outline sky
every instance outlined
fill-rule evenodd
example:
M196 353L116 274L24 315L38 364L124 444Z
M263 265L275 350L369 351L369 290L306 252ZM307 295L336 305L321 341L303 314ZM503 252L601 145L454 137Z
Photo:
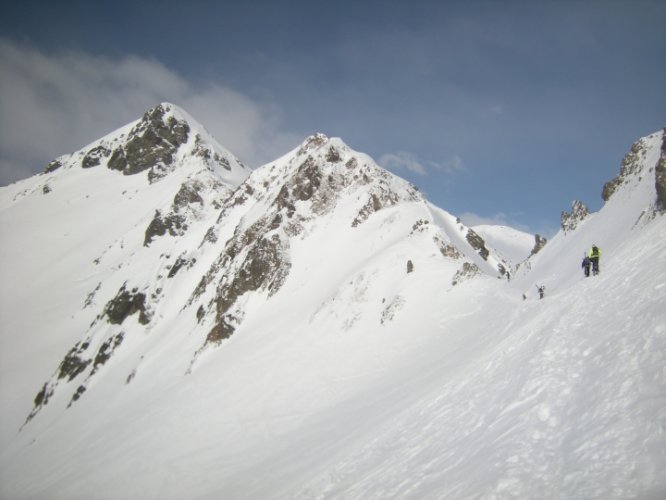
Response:
M296 147L309 135L319 132L344 140L351 148L368 154L385 168L415 184L429 200L471 224L502 224L551 237L559 227L560 215L577 198L596 211L602 206L602 184L618 174L621 160L634 141L666 126L666 2L659 0L550 1L340 0L336 1L204 0L177 1L5 0L0 4L0 186L40 173L53 158L74 151L135 119L160 102L172 102L189 112L245 164L255 169Z

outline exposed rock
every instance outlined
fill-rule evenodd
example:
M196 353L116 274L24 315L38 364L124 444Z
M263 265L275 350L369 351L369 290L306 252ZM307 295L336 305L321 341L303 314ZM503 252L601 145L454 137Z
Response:
M380 320L380 324L384 325L394 319L398 311L403 307L406 302L404 298L398 295L385 307L381 314Z
M89 150L83 158L81 164L83 169L95 167L101 164L101 158L109 157L112 151L102 145L96 147Z
M547 239L542 237L538 234L536 234L535 237L535 245L531 251L530 256L537 254L546 244L547 243Z
M643 165L642 161L645 157L647 152L647 145L643 139L639 139L632 146L630 150L625 156L622 162L619 175L610 181L606 182L603 187L602 194L603 201L608 201L621 185L627 182L630 177L641 172Z
M655 169L655 188L657 195L657 209L661 211L666 211L666 127L663 131L661 150L660 158Z
M156 210L155 214L145 231L144 246L148 246L156 238L168 234L173 237L184 235L188 229L191 221L200 219L206 206L201 193L205 190L215 193L224 193L225 189L222 185L216 182L205 183L195 179L190 179L182 184L175 196L169 212L164 215L160 210Z
M51 161L47 166L44 171L44 173L50 173L62 167L63 163L60 159L56 159L56 160Z
M583 221L589 214L588 207L580 201L574 200L572 203L572 208L571 213L564 211L561 212L561 227L565 233L571 231L575 230L579 223Z
M462 256L458 249L452 245L449 244L442 241L438 238L435 238L435 243L437 244L441 254L445 257L450 258L456 260L460 259Z
M145 113L141 121L128 133L128 141L114 150L107 164L110 169L121 171L125 175L133 175L150 169L149 178L152 182L164 176L170 169L174 155L178 148L187 141L190 128L186 122L177 120L172 116L164 119L166 110L162 104Z
M222 340L231 336L240 320L237 314L230 312L240 297L249 291L267 290L270 296L279 290L288 275L291 264L286 258L287 254L283 243L278 234L274 234L270 237L262 236L256 239L246 253L239 253L236 244L228 245L227 256L229 261L243 260L237 271L230 277L229 282L223 282L218 288L215 299L216 311L216 323L207 336L206 343L218 343ZM241 236L241 240L248 237L253 238L252 234Z
M180 189L174 197L173 206L177 212L191 204L196 204L203 206L204 203L200 193L204 186L200 181L192 180L182 184Z
M312 136L308 137L303 145L296 154L299 155L303 155L310 151L317 149L328 141L328 136L319 133Z
M91 375L95 373L98 369L108 361L113 353L121 344L124 338L124 332L121 332L116 335L109 338L101 345L94 359L93 368Z
M326 157L326 161L333 163L335 163L340 162L342 158L341 157L339 152L332 146L331 146L328 151Z
M57 378L71 381L83 372L84 372L91 362L91 359L87 359L83 356L89 345L88 341L83 343L77 343L65 356L58 369Z
M231 171L231 165L228 159L225 157L220 156L217 152L212 151L209 146L204 143L200 135L197 134L195 138L195 143L194 154L208 161L209 162L213 162L218 165L222 166L226 171ZM236 159L236 160L239 164L241 162Z
M186 267L190 267L196 263L196 258L188 259L184 258L183 256L179 256L171 268L169 273L167 277L169 278L173 278L181 268Z
M408 260L407 263L407 274L412 273L414 270L414 265L412 261L410 260Z
M163 217L160 211L156 210L154 218L149 224L145 232L144 242L144 246L149 246L153 239L159 236L164 236L167 232L172 236L182 236L188 228L185 216L177 213L171 213Z
M382 188L377 192L373 192L366 204L362 207L357 216L352 222L352 227L356 227L367 220L372 214L382 209L396 204L399 200L397 193L387 189Z
M120 289L114 299L113 299L106 304L103 315L107 317L109 323L114 324L122 324L126 318L138 312L139 316L138 320L142 325L146 325L150 322L151 316L146 303L146 295L138 290L138 288L134 288L130 291L125 288L126 282Z
M452 279L452 286L454 286L472 278L477 275L480 274L480 270L477 265L469 262L464 262L461 269L458 270Z
M291 193L297 200L306 201L311 199L321 184L322 180L322 174L312 157L309 157L299 168L296 174L293 178Z
M77 389L75 393L74 393L70 402L68 406L69 407L75 402L79 400L81 396L85 393L87 389L84 385L80 385Z
M471 229L469 229L466 238L468 242L477 252L484 260L487 260L490 251L486 248L484 239Z
M47 383L45 383L34 399L34 407L37 408L41 407L47 404L50 398L53 394L54 390L53 386L52 386Z
M45 184L42 188L42 192L43 194L47 194L51 192L52 190L52 188L47 184Z
M424 219L418 219L414 224L411 231L410 235L425 231L429 225L429 221Z

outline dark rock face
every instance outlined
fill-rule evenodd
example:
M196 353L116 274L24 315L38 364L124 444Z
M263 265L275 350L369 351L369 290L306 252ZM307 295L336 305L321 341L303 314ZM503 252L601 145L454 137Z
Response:
M464 262L461 269L457 271L452 280L452 286L455 286L463 282L472 278L481 273L477 265L469 262Z
M486 248L484 239L471 229L469 229L466 238L468 242L477 252L484 260L487 260L490 251Z
M657 195L657 206L658 210L662 211L666 210L666 128L664 128L662 140L661 151L660 158L655 169L655 188Z
M83 356L89 345L88 341L83 343L77 343L65 356L59 367L57 378L60 379L66 379L70 381L86 370L91 361Z
M134 288L130 291L125 288L125 284L123 284L116 297L106 304L103 315L107 317L108 322L112 324L122 324L126 318L136 313L139 313L139 323L146 325L150 322L151 316L146 301L146 295Z
M67 353L60 364L56 373L52 379L45 383L34 399L34 406L26 420L26 424L46 405L54 394L57 387L61 381L70 382L86 372L92 364L92 369L85 379L83 384L79 385L71 397L68 407L80 399L86 391L86 383L111 357L113 353L123 341L125 333L121 332L108 338L100 347L94 356L90 356L89 350L91 346L90 340L76 343Z
M583 221L589 214L587 206L580 201L574 200L572 203L572 208L571 213L564 211L561 214L561 227L565 233L571 231L575 230L579 223Z
M163 236L168 233L172 236L182 235L188 228L185 217L179 214L170 213L163 217L159 210L156 210L154 218L150 223L145 232L144 242L144 246L149 246L150 244L156 237Z
M129 133L127 142L114 150L107 164L110 169L121 171L125 175L133 175L150 169L149 178L152 182L164 176L168 172L173 160L173 156L178 148L187 141L190 130L189 126L186 122L177 120L173 116L163 119L167 109L160 105L145 114L140 122Z
M110 359L113 353L121 344L124 338L124 332L121 332L116 335L109 338L101 345L95 356L93 363L93 368L91 376L103 365Z
M530 254L530 256L537 254L546 244L547 243L547 239L542 237L538 234L536 234L535 237L535 245L532 250Z
M44 173L50 173L62 167L63 163L60 161L56 159L56 160L51 161L47 166L44 171Z
M176 260L174 264L172 265L167 277L172 278L184 267L188 268L196 263L196 258L188 259L181 255Z
M367 220L372 214L382 209L396 204L399 200L398 194L390 190L382 190L379 192L372 192L368 201L359 212L357 216L352 222L352 227L356 227Z
M619 175L610 181L606 182L603 187L602 194L603 201L608 201L612 195L616 192L618 188L626 182L630 176L640 173L642 169L642 161L645 157L647 153L647 144L641 139L633 144L629 152L625 156L622 162Z
M254 235L251 230L238 235L235 241L229 242L218 268L237 267L237 271L222 281L218 287L214 302L216 310L216 323L207 336L206 343L217 343L231 336L242 319L242 315L233 309L240 297L249 292L260 290L267 290L270 296L277 292L287 278L291 265L287 257L287 243L282 241L278 234L266 235L264 229L265 220L261 227L254 227ZM254 240L245 248L238 243L248 240Z
M156 238L168 234L174 237L184 235L188 229L190 220L197 217L204 207L205 203L201 193L206 189L213 191L222 191L220 183L212 183L206 187L202 182L195 180L188 180L182 184L175 196L169 212L164 215L160 210L156 210L153 218L146 229L144 239L144 246L149 246L152 241ZM212 205L216 206L215 200Z
M106 158L111 154L111 150L101 145L89 150L81 161L82 168L91 168L100 165L101 161L101 158Z

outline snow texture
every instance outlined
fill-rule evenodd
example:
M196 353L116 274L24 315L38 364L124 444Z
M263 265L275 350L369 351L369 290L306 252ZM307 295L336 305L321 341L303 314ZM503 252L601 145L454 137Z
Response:
M537 498L663 498L666 494L666 313L666 222L655 189L655 168L662 156L663 131L642 139L603 208L557 234L539 253L530 256L535 237L504 227L466 227L453 215L429 203L413 186L381 169L369 156L353 151L339 139L316 134L276 161L250 172L184 111L166 102L133 123L49 165L45 173L0 189L1 276L0 435L0 497L5 498L232 498L236 499ZM579 264L593 242L602 249L601 274L585 279ZM534 285L547 287L541 301Z

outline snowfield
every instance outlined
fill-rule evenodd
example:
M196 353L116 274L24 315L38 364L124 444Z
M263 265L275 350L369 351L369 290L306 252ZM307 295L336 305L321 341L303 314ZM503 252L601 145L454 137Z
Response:
M147 182L145 175L123 175L103 165L87 170L68 163L54 172L0 188L1 276L0 455L0 497L15 499L233 498L238 499L660 498L666 497L666 219L656 207L654 167L662 157L663 132L645 138L640 170L629 175L600 211L586 217L574 231L561 232L528 261L535 237L507 228L474 228L491 250L485 259L467 229L451 214L426 202L402 180L380 172L370 158L350 150L339 140L315 135L290 154L248 175L219 144L212 147L233 166L227 170L192 160L193 134L179 147L174 170L157 182ZM237 277L266 278L250 272L265 261L249 261L254 243L280 242L267 250L276 274L288 271L283 281L254 281L247 292L232 296ZM142 323L138 308L113 324L110 304L124 286L138 288L131 304L145 306L148 323ZM601 274L585 279L579 264L593 242L602 247ZM148 241L156 210L180 224ZM194 182L200 197L178 206L173 195ZM219 322L233 326L233 334L219 341L209 336ZM204 130L188 114L163 104L194 131ZM66 353L71 363L91 362L61 376ZM47 403L36 404L41 387L51 390ZM539 301L535 285L546 285L546 297ZM247 241L246 247L230 251L232 241ZM216 277L205 288L200 285L207 275ZM105 142L121 141L112 133ZM264 236L253 241L257 227Z

